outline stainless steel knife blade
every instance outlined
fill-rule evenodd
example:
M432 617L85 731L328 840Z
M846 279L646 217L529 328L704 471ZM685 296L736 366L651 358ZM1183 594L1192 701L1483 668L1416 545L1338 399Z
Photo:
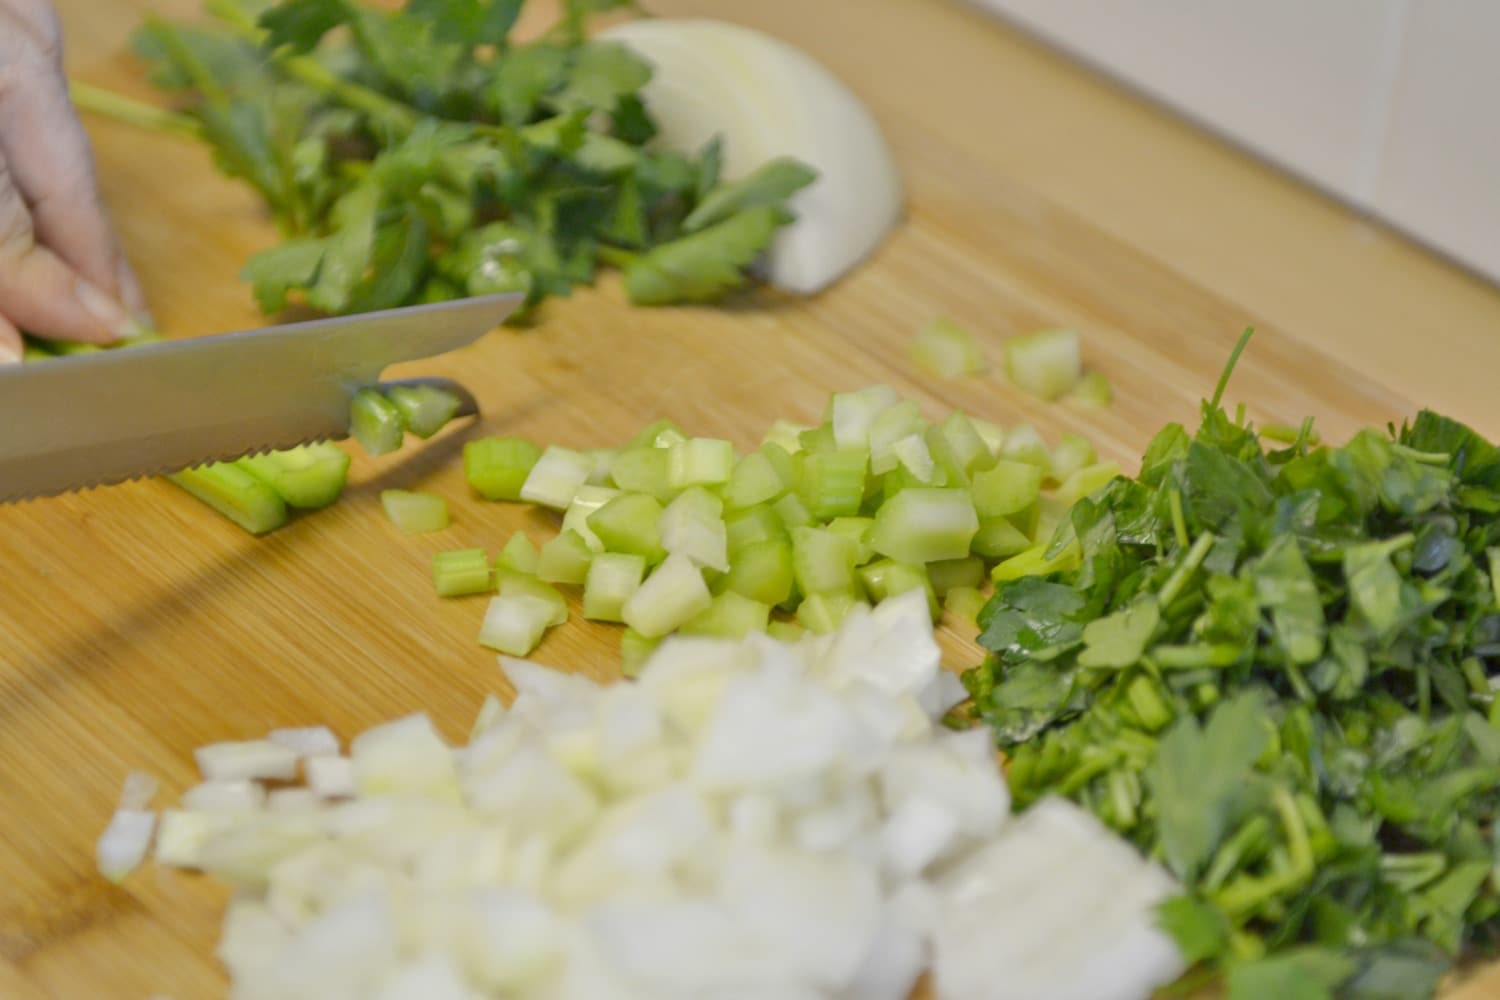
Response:
M0 368L0 503L59 494L319 440L348 436L350 401L359 388L376 382L387 365L443 353L464 346L501 323L522 302L519 295L495 295L56 358L41 363Z

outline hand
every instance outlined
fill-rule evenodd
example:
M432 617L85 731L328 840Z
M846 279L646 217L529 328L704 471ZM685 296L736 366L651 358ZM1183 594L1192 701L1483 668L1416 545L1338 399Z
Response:
M20 329L48 338L103 343L140 331L145 305L141 290L118 245L96 189L92 150L70 102L62 64L60 22L47 0L0 0L0 363L19 361L21 351Z

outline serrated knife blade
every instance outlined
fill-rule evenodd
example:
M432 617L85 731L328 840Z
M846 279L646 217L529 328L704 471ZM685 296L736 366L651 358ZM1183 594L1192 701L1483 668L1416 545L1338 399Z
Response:
M391 364L445 353L469 343L501 323L521 303L520 295L496 295L61 357L40 363L0 368L0 504L47 496L176 471L207 462L349 435L349 403L359 388L377 382L382 371Z

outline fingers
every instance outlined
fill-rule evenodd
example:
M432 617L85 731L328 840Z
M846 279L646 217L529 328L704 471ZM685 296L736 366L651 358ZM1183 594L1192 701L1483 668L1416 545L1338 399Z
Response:
M23 352L23 343L19 330L0 316L0 367L16 364L21 361Z
M100 343L109 342L136 331L136 324L116 299L73 270L51 250L39 244L26 203L11 178L5 158L0 153L0 314L10 327L19 327L44 337Z
M61 61L60 33L50 6L31 0L3 0L20 20L23 35L0 44L10 51L0 54L0 153L8 162L14 182L30 208L35 241L48 248L104 294L122 298L122 256L97 191L92 150L69 99Z

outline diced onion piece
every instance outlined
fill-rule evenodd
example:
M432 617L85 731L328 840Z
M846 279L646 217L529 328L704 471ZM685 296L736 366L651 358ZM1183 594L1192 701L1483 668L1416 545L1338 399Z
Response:
M531 595L520 594L492 598L487 608L479 634L479 644L513 656L528 656L540 643L555 614L555 606L547 600Z
M297 774L298 755L294 750L267 740L254 740L238 742L224 742L203 747L194 752L201 775L208 781L261 780L292 780Z
M906 563L923 563L966 556L979 524L971 498L966 491L958 489L916 488L902 491L885 503L879 511L869 540L876 551Z
M155 841L154 860L159 864L177 868L195 868L200 865L202 847L217 826L222 826L223 813L199 812L188 809L168 809L161 814Z
M121 809L116 811L96 845L97 861L100 872L111 881L122 881L143 861L150 848L156 821L156 813L138 809Z
M118 808L126 810L143 810L148 809L161 784L156 777L144 771L130 771L126 776L123 782Z
M940 318L922 329L913 340L911 350L913 360L920 366L938 375L949 378L982 373L988 370L988 362L973 335L949 319Z
M273 730L268 734L268 740L273 743L290 749L301 758L313 758L339 755L341 748L340 741L335 733L325 726L281 728Z
M530 441L512 437L506 438L490 437L467 442L463 450L465 476L471 487L484 498L490 500L520 500L523 487L542 454L542 449Z
M418 713L366 731L352 741L350 754L358 792L362 795L425 795L444 800L455 798L457 794L457 778L452 750L443 742L428 716Z
M254 812L264 807L266 794L264 787L252 779L232 779L210 780L190 788L182 797L182 804L185 809L210 813L237 813Z
M667 634L709 607L713 600L700 568L684 554L671 554L625 602L622 612L623 622L646 638L656 638Z
M441 597L455 597L487 592L492 589L493 572L486 552L479 548L434 553L431 565L435 592Z
M429 493L392 489L381 491L380 497L383 508L391 521L402 534L411 535L443 530L450 525L450 516L446 501L442 497Z
M560 511L566 510L593 473L593 461L582 453L553 445L546 449L535 463L520 489L520 499Z
M1006 344L1006 372L1011 381L1026 392L1045 400L1056 400L1074 388L1081 378L1081 360L1079 338L1075 331L1057 329L1040 331L1011 338Z
M339 756L317 756L307 760L304 765L307 785L318 795L324 798L335 798L352 797L356 792L357 788L353 763L350 758Z
M301 813L313 811L319 808L322 802L321 797L310 788L295 787L273 789L268 793L266 809L270 813Z
M377 457L395 451L401 447L406 429L405 422L400 409L375 388L365 388L358 391L351 402L350 413L350 434L369 455Z

